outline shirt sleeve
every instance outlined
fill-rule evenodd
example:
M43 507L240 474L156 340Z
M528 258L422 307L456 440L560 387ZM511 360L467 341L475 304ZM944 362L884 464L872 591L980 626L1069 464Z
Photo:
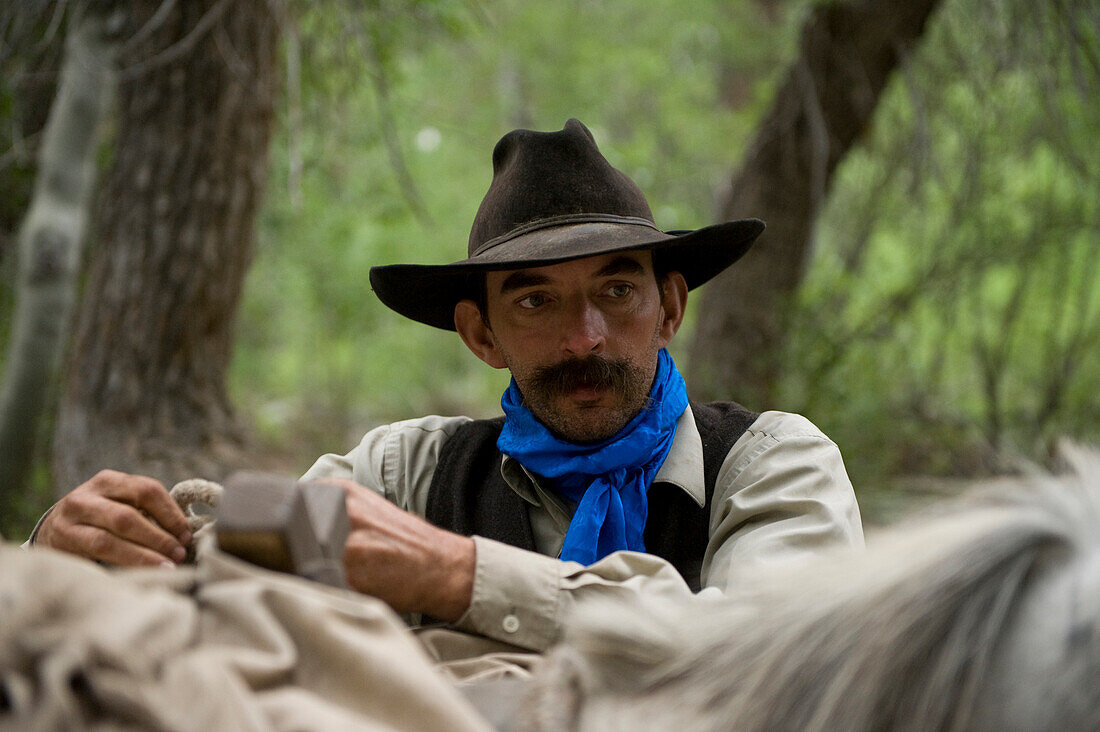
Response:
M863 546L863 533L857 502L838 447L805 417L781 412L764 412L734 445L718 473L712 502L710 539L702 568L704 585L726 591L735 587L738 574L759 565L788 562L814 555L831 546Z
M472 605L455 625L460 629L530 649L543 650L559 638L563 623L578 601L597 596L626 598L657 594L691 596L687 585L672 566L656 556L632 552L617 552L588 567L475 536L476 563ZM431 482L442 446L467 419L434 416L383 425L368 432L357 446L345 455L325 454L301 477L305 481L329 477L348 478L374 491L405 510L424 517Z
M717 477L711 521L711 536L703 569L704 595L726 590L740 565L789 559L838 543L863 542L854 496L837 447L809 422L798 416L766 412L733 447ZM625 551L616 552L587 567L475 536L476 564L472 603L455 625L459 629L534 650L544 650L559 639L564 623L578 604L596 598L634 602L656 598L691 598L690 588L671 564L655 555ZM440 447L467 418L428 417L379 427L366 435L360 444L345 456L324 455L302 478L346 477L372 489L401 507L423 517Z
M765 412L733 446L717 476L712 503L711 534L703 566L704 597L735 590L737 574L763 564L796 561L837 545L863 546L863 535L856 498L837 446L804 417L787 413ZM472 605L457 624L460 629L541 651L558 639L564 623L578 603L597 597L635 602L664 598L691 598L691 591L678 572L665 560L650 554L619 551L589 566L557 560L476 536L477 562Z
M596 598L636 601L643 597L691 598L691 592L682 577L667 561L653 555L627 551L615 552L587 567L575 562L558 560L475 535L476 567L471 606L455 625L459 629L538 651L544 650L560 638L564 623L578 603Z
M380 426L368 432L357 446L345 455L328 454L321 456L300 480L307 481L325 478L347 478L375 491L402 509L423 517L426 511L429 490L441 447L460 426L471 420L466 417L451 417L429 416Z

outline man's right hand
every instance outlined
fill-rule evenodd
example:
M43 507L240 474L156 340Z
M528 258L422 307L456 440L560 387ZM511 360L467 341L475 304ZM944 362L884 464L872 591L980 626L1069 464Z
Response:
M174 566L182 561L192 537L185 515L162 484L151 478L104 470L60 500L44 518L35 536L34 546L45 546L118 566Z

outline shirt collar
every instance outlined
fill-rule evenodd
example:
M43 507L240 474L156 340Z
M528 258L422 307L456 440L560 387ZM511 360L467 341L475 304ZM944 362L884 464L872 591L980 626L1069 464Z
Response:
M702 442L690 405L678 419L673 443L654 481L668 483L678 487L686 493L701 507L705 505L705 493ZM501 467L502 474L508 484L519 496L532 505L541 505L534 483L534 477L511 456L504 455Z
M654 482L664 482L678 486L686 493L701 507L705 505L706 498L702 440L690 406L688 406L678 419L673 443L665 460L656 477Z

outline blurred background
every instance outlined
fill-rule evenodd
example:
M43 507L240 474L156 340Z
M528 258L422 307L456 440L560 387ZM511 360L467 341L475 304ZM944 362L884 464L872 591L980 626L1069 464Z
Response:
M139 0L124 3L0 0L0 338L4 384L0 402L0 532L21 541L53 498L106 467L151 474L167 482L196 475L217 479L243 465L300 474L323 452L346 452L374 425L429 413L494 415L507 378L473 358L454 335L405 320L381 306L369 289L369 266L397 262L438 263L464 259L469 225L491 178L491 147L512 127L557 130L572 116L589 126L607 158L640 185L663 229L691 229L729 218L763 217L770 227L748 258L691 298L688 321L671 348L695 398L729 398L755 409L803 412L839 444L868 520L889 521L909 504L954 491L962 481L1051 461L1058 438L1096 441L1100 425L1100 3L1095 0L834 0L565 0L557 3L508 0Z

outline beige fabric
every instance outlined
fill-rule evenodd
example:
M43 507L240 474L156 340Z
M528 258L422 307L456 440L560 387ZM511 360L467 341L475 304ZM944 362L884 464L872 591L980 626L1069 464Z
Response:
M204 554L197 569L109 571L89 562L44 549L20 550L13 545L0 545L0 683L11 708L0 714L0 726L24 729L140 728L145 729L273 730L329 729L484 730L490 726L446 680L396 616L381 601L253 568L215 551Z
M765 411L732 447L717 477L711 513L711 535L703 566L704 596L735 588L739 574L754 565L794 561L838 545L862 546L863 537L858 508L838 447L807 419L796 414ZM512 459L505 457L501 470L508 483L528 503L537 554L478 537L473 603L456 627L520 647L542 650L559 638L563 623L578 602L591 598L687 597L691 591L668 562L651 555L620 551L588 567L556 560L573 510L557 499ZM430 484L441 446L469 418L429 416L372 429L348 455L324 455L303 478L345 477L372 489L404 509L424 516ZM677 485L702 506L705 498L701 439L689 407L678 421L676 439L656 479Z
M485 681L505 678L528 679L542 661L543 655L513 645L443 627L419 627L413 631L427 653L436 663L436 668L456 685L467 686Z

